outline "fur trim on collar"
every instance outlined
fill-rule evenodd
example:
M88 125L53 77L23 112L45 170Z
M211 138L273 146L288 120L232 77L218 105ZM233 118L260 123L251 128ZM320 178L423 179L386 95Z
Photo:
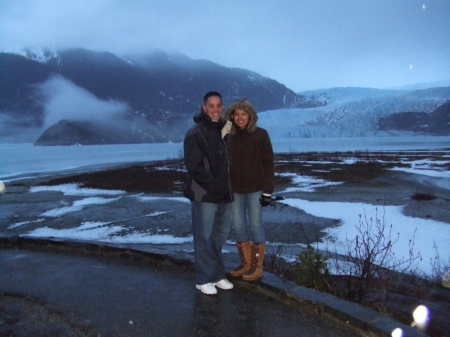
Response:
M225 119L231 121L233 124L230 132L231 134L235 134L238 127L234 124L233 118L233 114L236 109L240 109L246 111L249 115L250 119L248 124L246 128L248 133L249 132L254 132L256 128L256 125L258 118L257 114L255 110L249 101L237 101L229 106L225 114Z

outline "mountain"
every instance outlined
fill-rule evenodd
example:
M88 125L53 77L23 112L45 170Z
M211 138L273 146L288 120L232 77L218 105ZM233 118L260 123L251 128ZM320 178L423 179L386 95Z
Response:
M274 80L244 69L224 67L206 60L194 60L184 55L158 51L144 55L124 55L118 56L108 52L96 52L84 49L72 49L61 51L27 50L13 53L0 53L0 141L20 141L33 142L38 145L104 144L119 143L178 142L182 140L187 129L193 124L192 115L198 112L203 94L212 89L222 93L225 106L242 97L248 97L259 112L259 125L267 129L273 138L391 136L396 135L450 135L448 104L450 97L450 86L428 88L431 84L421 84L416 86L424 89L392 90L368 88L332 88L296 93Z
M112 143L117 142L151 142L180 141L189 127L193 124L191 116L199 111L202 97L207 91L214 90L221 92L225 106L239 98L248 97L258 111L285 108L307 108L327 104L322 101L300 95L274 80L244 69L224 67L206 60L193 60L182 54L170 54L160 51L145 55L120 57L108 52L96 52L84 49L71 49L57 52L36 50L27 50L14 54L0 52L0 136L8 135L12 124L16 134L23 126L26 133L31 128L47 128L36 141L36 145ZM98 109L83 106L80 101L88 96L97 104L122 106L122 111L102 117ZM65 105L57 96L62 87L78 93L72 105L68 98Z
M379 118L379 131L385 131L396 130L425 133L435 135L450 135L450 99L430 113L422 112L401 112L385 116Z
M448 104L450 97L450 87L441 87L422 90L389 90L366 88L335 88L303 92L299 94L327 100L326 106L309 109L282 109L263 112L259 114L258 124L267 129L273 138L325 138L380 136L415 135L450 135Z
M8 116L13 119L16 119L18 124L22 123L39 124L43 113L43 105L38 102L40 100L36 96L35 86L48 80L53 72L50 68L44 65L25 58L10 54L0 53L0 112Z

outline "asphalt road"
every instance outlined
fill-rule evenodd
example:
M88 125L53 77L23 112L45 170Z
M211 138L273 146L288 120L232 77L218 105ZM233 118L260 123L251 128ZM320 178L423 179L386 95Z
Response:
M8 328L19 336L116 336L285 336L336 336L362 336L351 328L319 316L305 307L281 303L274 299L239 286L229 291L220 290L218 296L207 296L196 290L192 270L178 266L168 266L134 263L108 257L26 250L17 248L0 249L0 264L1 268L0 289L0 322L3 308L3 315L16 315L16 320L3 319L3 329ZM31 303L35 310L30 309Z

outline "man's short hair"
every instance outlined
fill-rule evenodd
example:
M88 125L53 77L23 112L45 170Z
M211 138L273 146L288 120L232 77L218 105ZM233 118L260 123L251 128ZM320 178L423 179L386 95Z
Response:
M221 102L222 101L222 97L221 94L215 91L211 91L207 93L206 93L203 98L203 101L205 105L206 103L207 102L209 97L215 97L213 96L220 97Z

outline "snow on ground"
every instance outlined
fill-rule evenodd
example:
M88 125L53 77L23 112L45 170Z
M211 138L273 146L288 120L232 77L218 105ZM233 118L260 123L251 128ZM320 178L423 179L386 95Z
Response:
M300 209L314 216L340 220L340 226L327 229L327 236L331 239L318 244L318 248L322 250L329 250L333 252L335 246L338 253L343 254L347 253L347 238L352 240L359 234L356 227L361 219L364 223L372 223L374 228L377 219L386 224L384 233L387 234L392 224L392 240L395 241L399 232L399 239L394 245L393 250L397 258L408 257L409 249L409 239L414 240L414 254L420 252L422 259L419 265L419 269L426 273L431 273L430 259L435 258L434 242L438 248L440 256L445 258L450 256L450 247L447 242L450 237L450 224L428 219L416 218L405 216L402 212L403 206L378 206L362 203L330 202L315 202L299 199L286 199L278 202Z
M183 197L154 197L150 196L136 195L137 198L142 202L149 202L157 200L165 200L176 201L186 203L190 203L190 202L187 198Z
M192 242L192 237L174 237L170 235L161 235L159 234L153 235L142 233L134 233L123 235L118 235L123 231L127 230L126 227L114 225L112 226L107 222L83 222L79 227L67 229L56 229L45 227L36 229L27 234L27 236L38 237L53 237L80 240L95 241L121 243L131 243L172 244L179 244L187 242Z
M298 186L291 187L276 193L298 192L296 191L307 192L314 192L316 188L342 184L342 182L328 182L322 179L318 179L313 177L307 176L301 176L295 173L281 173L275 175L285 177L290 177L293 184Z
M122 195L127 193L119 190L106 190L86 188L80 188L79 184L73 183L69 184L64 184L52 186L35 186L31 187L29 191L33 193L45 191L51 191L60 192L65 195L78 196L85 196L108 195Z
M442 257L450 256L450 247L447 243L450 233L450 224L433 220L408 217L402 214L403 206L378 206L362 203L328 202L313 202L295 198L291 198L279 202L302 210L314 216L340 220L340 226L328 229L328 240L317 245L319 249L334 251L335 246L338 253L345 254L347 247L347 238L352 239L358 235L356 225L361 221L374 223L378 219L386 223L386 232L392 224L392 239L394 240L400 235L393 248L398 258L408 256L410 239L414 240L414 254L420 253L423 258L419 268L426 273L431 273L430 260L436 256L434 244L438 247L439 253ZM37 237L56 237L72 239L125 243L179 244L188 242L192 242L192 237L181 238L168 235L151 235L147 233L131 233L124 235L118 235L128 228L115 225L111 222L84 222L79 227L68 229L56 229L45 227L32 230L26 235ZM122 197L127 192L82 188L76 184L62 184L64 185L31 187L30 192L35 193L41 191L58 191L65 195L80 196L89 196L81 200L74 201L72 205L68 205L45 212L42 217L57 217L70 212L75 212L91 205L112 202ZM294 185L299 185L285 191L299 191L314 192L315 188L336 184L319 179L302 176L292 173L282 174L291 177ZM153 202L161 200L168 200L180 202L190 202L184 197L158 197L141 194L129 195L136 198L141 202ZM155 212L144 216L157 216L167 212ZM9 228L15 228L25 223L12 224ZM409 169L416 174L417 169ZM111 196L110 198L96 196ZM43 221L42 218L34 222Z
M13 229L21 226L24 225L32 223L36 223L45 221L45 218L39 218L39 219L31 221L26 221L22 222L14 223L9 226L8 225L8 229Z
M119 235L124 231L130 229L122 226L113 225L113 222L83 222L79 227L67 229L57 229L46 227L39 228L29 232L26 236L41 237L53 237L82 240L123 243L142 243L165 244L179 244L193 241L193 237L186 237L182 238L169 235L151 235L147 233L134 233L123 235ZM86 207L97 204L103 204L116 201L127 193L119 190L106 190L86 188L82 188L77 184L64 184L52 186L35 186L30 188L30 193L35 193L45 191L52 191L59 192L67 196L89 196L83 199L74 201L71 205L66 205L60 208L52 209L45 212L39 215L45 217L58 217L71 212L76 212L81 210ZM189 203L188 199L181 197L159 197L145 196L142 194L130 195L142 202L151 202L161 200L168 200L180 202ZM45 221L41 218L34 221L16 223L9 225L9 229L16 228L22 225L32 223ZM152 217L167 213L167 211L158 211L141 217ZM99 197L96 195L107 196L120 196L109 198Z
M402 161L402 164L409 164L411 167L395 167L390 170L393 170L406 172L408 173L431 177L440 178L440 180L436 183L439 187L450 190L450 172L447 168L450 163L450 161L436 161L425 159L426 160L408 161L406 160Z
M59 208L49 210L41 214L41 216L54 217L58 217L65 214L82 210L86 207L95 204L104 204L112 202L117 200L120 198L111 198L93 197L89 197L84 199L74 201L72 205L66 206Z
M395 167L390 170L392 170L401 171L409 173L418 174L424 175L432 177L446 178L450 178L450 171L444 169L440 169L436 170L436 168L432 168L431 166L425 166L417 167L412 163L410 168L399 167ZM434 164L434 162L427 161L429 165Z
M339 252L345 252L346 238L351 238L357 234L355 226L358 222L360 214L370 219L383 218L388 225L393 225L393 238L400 232L400 240L393 246L397 256L405 256L408 252L408 240L414 238L417 253L419 247L423 260L420 267L425 273L430 271L430 259L435 257L433 242L437 245L440 255L445 258L450 256L450 246L447 241L450 236L450 224L432 220L408 217L402 214L402 207L394 206L379 207L370 204L333 202L312 202L300 199L288 199L281 202L309 213L315 216L340 220L341 226L329 229L329 236L336 239L336 247ZM178 157L181 144L158 144L80 147L35 147L27 145L0 145L0 154L3 158L0 176L6 182L24 178L23 174L40 174L90 165L101 165L125 162L138 162ZM42 237L56 237L85 240L127 243L154 243L179 244L192 241L192 237L178 238L168 235L141 233L129 233L122 235L125 228L110 222L83 222L79 227L68 229L55 229L44 227L31 231L26 235ZM411 141L400 143L396 140L366 138L361 141L354 139L340 139L337 143L327 139L274 140L274 151L279 152L315 151L382 150L394 150L390 144L394 144L396 150L424 148L427 138L421 140L417 137ZM69 212L75 212L95 204L111 202L127 195L125 191L109 191L94 189L81 188L76 184L32 187L30 192L55 191L74 196L85 196L86 198L46 212L34 221L10 224L9 228L15 228L27 223L38 223L44 221L42 217L58 217ZM402 162L409 164L407 168L398 167L393 169L416 174L442 178L441 187L450 189L450 184L445 182L450 176L450 172L446 168L448 161L435 162L431 160L409 161L405 158ZM334 183L286 172L296 186L286 191L305 191L312 192L318 187L327 186ZM430 152L434 148L439 148L448 143L449 137L429 137L438 145L430 145ZM164 198L140 195L130 195L142 202L154 202ZM182 202L189 202L183 197L172 197L167 199ZM165 212L156 212L144 216L157 216ZM408 144L407 148L398 148L399 144ZM351 164L354 160L349 160L343 164ZM326 248L324 242L320 248Z
M74 201L72 205L64 205L63 207L49 210L41 214L42 216L51 217L57 217L72 212L79 211L93 204L106 204L117 200L121 197L111 198L97 197L97 195L106 195L108 196L123 195L127 192L116 190L106 190L86 188L81 188L78 184L72 183L74 184L66 184L51 186L35 186L30 188L30 193L35 193L45 191L51 191L60 192L64 195L69 196L89 196L89 197L79 200ZM12 225L17 227L17 224Z

